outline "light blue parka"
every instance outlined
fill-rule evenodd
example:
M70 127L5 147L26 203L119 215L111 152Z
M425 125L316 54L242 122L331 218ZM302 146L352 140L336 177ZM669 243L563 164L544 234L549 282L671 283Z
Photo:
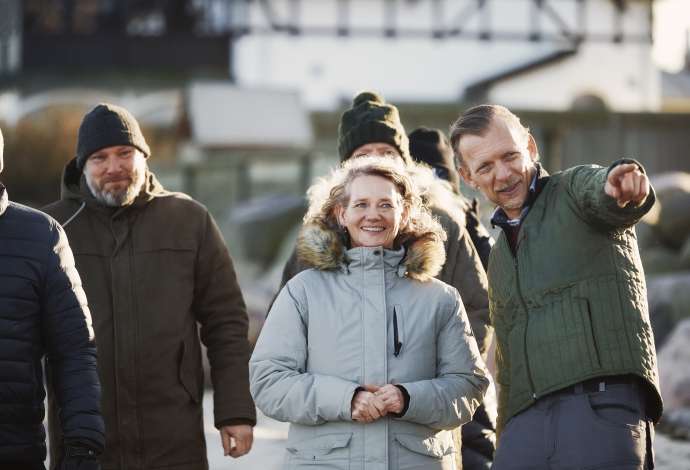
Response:
M487 375L459 295L454 288L432 278L443 263L444 251L441 240L418 240L399 250L363 247L345 250L338 235L321 227L306 226L297 245L301 258L315 268L304 271L287 283L275 301L250 360L251 392L258 407L268 416L291 423L284 468L313 470L320 469L382 470L399 469L454 469L459 453L454 447L450 430L469 420L482 398L488 384ZM356 389L363 384L383 385L388 383L401 384L410 395L408 410L400 419L388 416L367 424L351 421L351 402ZM396 354L396 325L398 350Z

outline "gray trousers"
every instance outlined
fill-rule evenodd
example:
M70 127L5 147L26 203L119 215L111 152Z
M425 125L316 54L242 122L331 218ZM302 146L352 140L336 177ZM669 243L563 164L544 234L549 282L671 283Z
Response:
M528 469L533 470L592 470L596 469L619 470L645 470L653 468L653 424L646 419L644 387L633 380L628 384L597 384L595 391L583 390L582 384L545 396L529 408L511 418L500 436L492 470Z

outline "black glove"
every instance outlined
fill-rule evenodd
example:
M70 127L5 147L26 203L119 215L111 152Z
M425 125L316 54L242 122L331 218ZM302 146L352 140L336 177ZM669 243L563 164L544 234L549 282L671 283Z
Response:
M64 458L58 466L58 470L100 470L101 468L98 456L99 452L91 448L85 446L72 444L66 444L64 449L65 453Z

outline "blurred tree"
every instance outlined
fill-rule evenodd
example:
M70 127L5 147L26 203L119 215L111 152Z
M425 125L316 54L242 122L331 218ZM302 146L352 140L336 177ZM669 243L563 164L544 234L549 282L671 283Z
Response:
M26 116L13 128L1 124L5 138L5 168L1 178L13 200L37 207L47 204L59 197L61 171L65 164L74 154L77 131L84 109L80 107L62 108L45 109L39 112Z

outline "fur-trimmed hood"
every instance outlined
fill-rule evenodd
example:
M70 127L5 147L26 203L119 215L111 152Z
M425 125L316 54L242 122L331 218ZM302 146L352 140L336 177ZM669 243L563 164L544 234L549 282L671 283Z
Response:
M300 262L307 267L325 271L340 269L348 265L347 252L348 248L342 235L327 227L312 222L302 227L297 242L297 255ZM445 261L445 252L443 240L433 234L407 242L405 247L406 251L401 263L405 269L399 270L400 274L416 280L424 282L436 276L440 271Z
M433 211L442 211L452 217L455 222L460 226L465 226L465 214L471 207L469 202L461 195L455 193L450 185L450 183L435 176L428 165L420 163L408 164L408 171L411 175L425 205Z

